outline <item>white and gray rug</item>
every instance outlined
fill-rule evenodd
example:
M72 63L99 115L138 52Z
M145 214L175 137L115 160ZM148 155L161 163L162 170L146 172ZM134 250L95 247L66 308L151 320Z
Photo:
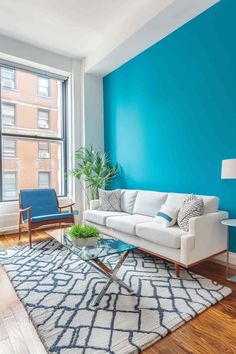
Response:
M230 289L194 273L184 270L180 270L180 278L176 278L173 265L158 259L136 251L131 253L118 274L121 278L135 290L135 294L130 295L123 289L119 288L116 284L112 284L98 307L92 307L95 298L107 280L73 254L61 269L56 270L57 265L66 251L56 240L36 243L31 251L28 246L16 248L0 250L0 262L4 267L18 295L28 312L48 352L63 354L79 354L110 353L119 354L138 353L143 349L160 339L231 293ZM117 261L117 256L110 256L107 260L110 266Z

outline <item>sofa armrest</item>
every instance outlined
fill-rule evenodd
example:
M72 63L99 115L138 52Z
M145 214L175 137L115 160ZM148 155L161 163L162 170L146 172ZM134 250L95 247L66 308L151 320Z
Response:
M223 251L227 248L227 233L228 231L226 226L221 224L221 220L228 219L228 212L222 211L218 211L218 212L206 214L198 217L194 217L190 219L189 229L189 233L181 237L181 262L186 265L189 265L202 260Z
M201 238L203 234L207 233L212 232L222 226L221 221L225 219L228 219L229 215L228 212L224 211L218 211L218 212L206 214L201 216L191 218L189 224L189 233L190 233Z
M97 210L100 204L99 199L95 200L91 200L90 203L90 210Z

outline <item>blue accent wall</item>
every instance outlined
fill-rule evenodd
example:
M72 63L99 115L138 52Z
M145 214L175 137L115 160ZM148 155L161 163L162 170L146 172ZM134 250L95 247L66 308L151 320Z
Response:
M236 180L220 180L221 160L227 158L236 158L236 23L235 19L236 7L236 0L223 0L139 55L104 78L105 142L106 151L110 152L113 162L119 162L121 170L121 178L114 183L113 187L132 188L214 195L220 196L221 201L221 209L230 211L230 217L236 218ZM230 247L236 253L236 233L232 232Z

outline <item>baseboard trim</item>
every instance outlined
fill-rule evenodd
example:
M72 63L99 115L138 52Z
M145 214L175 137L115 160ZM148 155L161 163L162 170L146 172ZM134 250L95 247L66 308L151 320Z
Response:
M211 261L216 263L223 264L225 265L226 263L226 259L227 255L226 252L222 254L211 258ZM229 255L229 265L233 267L236 267L236 253L230 252Z

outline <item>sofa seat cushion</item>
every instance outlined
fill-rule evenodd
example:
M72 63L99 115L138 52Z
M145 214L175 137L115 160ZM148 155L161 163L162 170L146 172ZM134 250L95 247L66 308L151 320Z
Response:
M109 227L118 231L134 235L136 234L136 227L139 223L152 222L153 218L141 215L129 215L127 216L111 217L107 218L106 224L108 228Z
M95 223L101 225L106 225L106 219L109 217L116 217L130 215L123 212L106 211L92 210L88 210L84 212L84 217L85 221L87 221Z
M149 222L151 223L146 223L138 224L136 228L136 235L148 241L164 246L176 249L179 249L181 246L181 236L185 235L187 233L186 232L182 230L177 226L167 228L155 222Z

